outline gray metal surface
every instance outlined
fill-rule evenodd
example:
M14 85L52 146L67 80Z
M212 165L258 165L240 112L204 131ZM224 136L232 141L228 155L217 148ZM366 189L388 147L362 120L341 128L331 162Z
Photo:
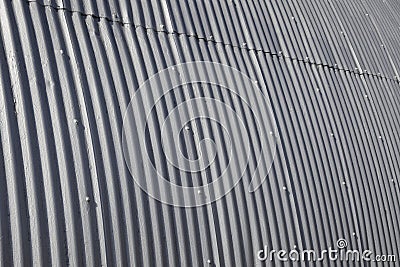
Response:
M48 1L0 0L0 265L139 266L253 266L259 264L256 253L265 246L278 249L315 249L331 247L343 237L353 249L369 249L378 254L400 254L400 187L400 150L400 90L398 79L400 64L400 4L398 0L256 1L222 1L52 0ZM250 180L244 179L225 197L209 205L186 209L165 205L150 197L136 185L124 161L121 136L124 113L135 91L140 85L157 72L175 64L193 61L211 61L233 66L259 83L270 98L280 137L274 166L263 186L253 193L246 191ZM307 263L275 262L272 265L327 266L374 266L380 263L326 262ZM194 141L186 138L183 145L188 154L196 154ZM177 93L176 99L181 101L191 96ZM227 160L222 154L216 163L222 165ZM219 132L203 126L218 138ZM250 135L251 142L257 142L257 135ZM181 178L190 184L192 176ZM155 144L153 154L161 153ZM193 95L199 94L200 88L194 88ZM230 96L220 96L228 102ZM384 266L398 266L392 262ZM165 166L164 172L173 172ZM234 108L241 108L232 102Z

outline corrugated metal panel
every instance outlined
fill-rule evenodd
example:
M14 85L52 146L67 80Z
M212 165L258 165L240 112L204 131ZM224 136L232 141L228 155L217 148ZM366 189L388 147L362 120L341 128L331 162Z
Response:
M377 254L400 254L399 195L399 83L395 78L399 71L398 1L350 1L163 1L16 1L0 0L0 196L0 265L36 265L205 266L253 266L259 263L256 253L265 246L278 249L315 249L333 247L339 238L345 238L353 249L371 249ZM136 185L125 163L122 145L123 116L135 91L151 76L170 66L191 61L208 61L222 63L237 69L259 83L270 100L278 130L277 154L270 174L260 189L251 194L247 191L250 181L245 178L225 197L209 205L187 209L169 206L151 198ZM158 112L159 120L177 103L212 92L213 88L194 86L191 94L179 89ZM223 155L218 157L217 168L199 176L187 174L181 177L182 183L190 185L194 179L201 184L215 177L228 159ZM176 171L160 159L159 132L146 139L164 173L172 174ZM183 142L185 153L190 157L198 155L193 138L185 137ZM203 133L212 133L216 140L224 140L221 132L207 124L201 124ZM219 98L240 110L244 108L229 95L219 94ZM326 261L314 264L324 266L358 264ZM251 161L245 176L250 174L256 163ZM254 134L250 142L260 142ZM308 263L292 263L304 266Z

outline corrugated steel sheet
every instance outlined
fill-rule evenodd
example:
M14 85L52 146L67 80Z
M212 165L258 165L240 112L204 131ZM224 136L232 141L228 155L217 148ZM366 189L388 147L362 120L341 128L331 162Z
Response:
M147 266L251 266L259 264L256 253L266 245L279 249L331 248L339 238L345 238L353 249L369 249L379 254L400 254L399 191L400 164L399 106L400 4L395 0L376 1L368 0L285 1L267 0L200 1L56 0L27 1L21 0L0 0L0 265ZM165 205L150 197L136 185L124 161L121 136L124 114L134 93L149 77L170 66L191 61L210 61L225 64L239 70L258 82L270 99L279 135L277 154L272 170L260 189L251 194L247 190L250 180L244 179L225 197L209 205L187 209ZM187 155L197 155L192 138L183 141ZM361 265L361 263L321 262L308 265L333 266ZM177 92L177 101L189 99L192 95ZM150 141L154 154L161 153L155 139ZM204 125L204 129L222 139L219 132ZM222 97L235 108L241 108L227 96ZM181 178L190 183L192 175ZM222 165L226 159L222 157L216 163ZM291 263L305 267L309 263ZM174 171L165 166L164 172Z

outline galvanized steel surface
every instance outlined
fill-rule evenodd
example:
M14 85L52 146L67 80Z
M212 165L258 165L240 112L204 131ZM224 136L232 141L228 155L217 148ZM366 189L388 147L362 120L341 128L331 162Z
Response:
M400 1L342 0L310 1L243 0L223 1L52 0L48 1L0 0L0 265L149 266L251 266L258 265L257 252L266 246L277 249L316 249L333 247L339 239L346 239L350 248L371 250L378 254L400 254L399 192L400 158L400 108L399 80L400 56ZM231 66L258 82L270 99L279 134L277 153L272 170L260 189L251 194L247 190L250 180L244 179L225 197L209 205L186 209L165 205L150 197L136 185L124 161L121 136L124 113L134 93L149 77L170 66L191 61L211 61ZM286 265L357 266L363 263L326 262L295 262ZM184 139L184 147L189 155L197 154L192 139ZM183 101L191 96L177 91L176 100ZM205 127L218 138L219 132ZM257 142L257 136L250 135L251 142ZM195 86L193 95L203 90ZM193 177L189 175L185 178L189 184ZM161 153L155 145L153 154ZM219 164L228 160L222 155ZM231 98L221 95L228 103ZM241 108L231 101L233 108ZM278 261L273 265L284 265Z

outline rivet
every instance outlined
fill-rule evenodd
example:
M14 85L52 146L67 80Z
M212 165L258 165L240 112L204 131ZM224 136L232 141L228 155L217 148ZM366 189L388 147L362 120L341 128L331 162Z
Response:
M287 191L287 187L285 185L283 188L284 191Z
M79 121L76 119L73 120L75 125L78 125Z
M197 192L199 195L203 193L202 192L201 190L197 190L199 191Z
M164 30L165 29L165 25L161 24L160 27L161 30Z
M382 139L382 136L379 135L378 138L381 139Z
M356 233L354 232L351 234L354 236L356 236Z
M243 47L247 47L247 43L243 43L242 45Z
M64 53L64 52L61 48L60 50L60 54L63 55Z
M189 126L185 126L184 130L185 129L187 131L191 130L190 129L190 127Z
M213 262L209 259L208 261L207 259L207 263L210 264Z
M90 197L86 196L88 197L85 198L86 202L90 202Z
M342 185L346 185L346 182L344 181L343 180Z

